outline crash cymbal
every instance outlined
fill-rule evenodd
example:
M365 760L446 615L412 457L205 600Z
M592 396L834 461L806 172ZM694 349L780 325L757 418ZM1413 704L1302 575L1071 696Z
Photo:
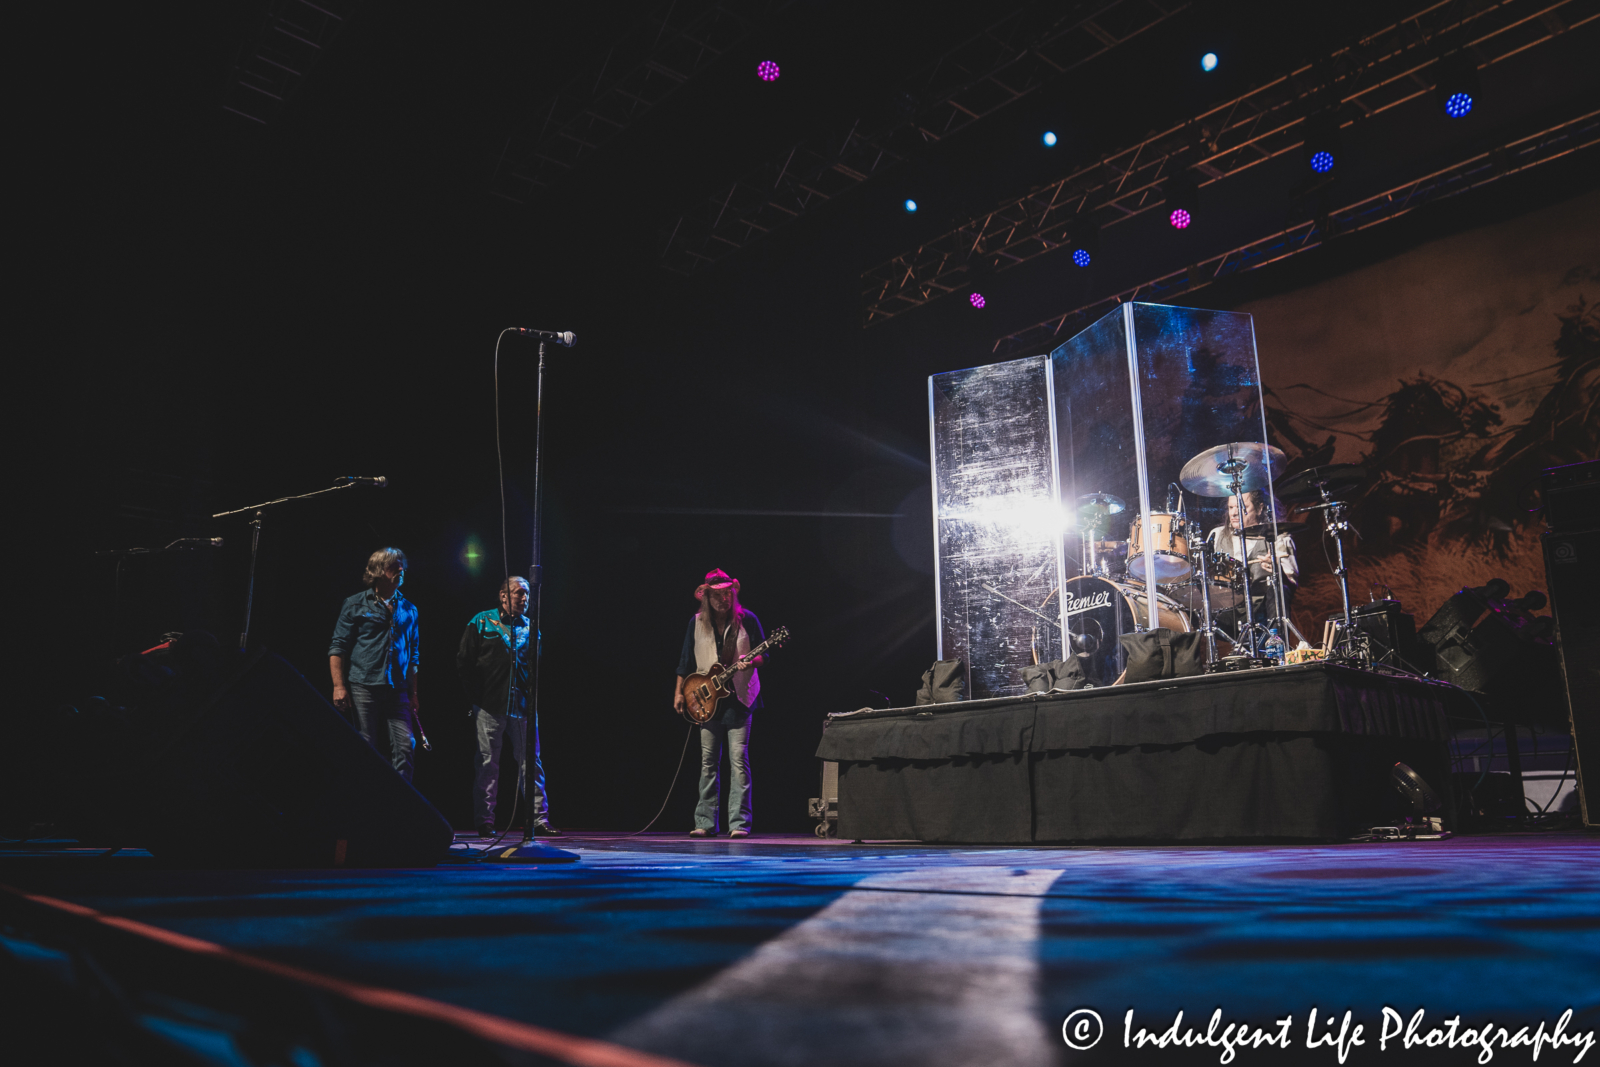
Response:
M1276 524L1276 537L1292 537L1312 528L1310 523L1299 521L1284 521ZM1273 525L1268 522L1245 527L1243 531L1244 536L1248 538L1274 538Z
M1284 469L1285 457L1281 449L1255 442L1235 442L1214 447L1195 456L1184 465L1179 475L1179 483L1189 491L1204 497L1226 497L1234 494L1233 472L1237 469L1240 479L1239 492L1246 492L1265 488L1271 478Z
M1092 492L1079 497L1080 510L1091 508L1103 509L1109 514L1115 514L1123 512L1126 508L1125 501L1113 495L1100 492Z
M1294 473L1274 485L1274 493L1278 498L1291 501L1317 499L1324 488L1335 495L1358 486L1368 478L1368 471L1356 464L1330 464Z

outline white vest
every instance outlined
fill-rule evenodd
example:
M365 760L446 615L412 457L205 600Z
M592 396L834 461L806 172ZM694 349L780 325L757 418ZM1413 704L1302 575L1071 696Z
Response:
M698 673L705 673L718 662L719 649L713 627L707 613L702 612L695 615L695 648L696 669ZM732 690L734 696L748 708L752 705L761 690L757 668L751 667L735 672ZM749 635L740 620L736 619L732 624L736 630L736 653L741 657L750 651Z

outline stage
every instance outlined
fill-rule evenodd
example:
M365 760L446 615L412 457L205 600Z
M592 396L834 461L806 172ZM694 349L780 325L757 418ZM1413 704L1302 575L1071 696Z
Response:
M141 851L111 855L46 842L0 852L4 1003L55 1055L13 1062L95 1061L105 1042L200 1062L698 1064L1055 1064L1063 1053L1062 1020L1086 1006L1105 1018L1101 1062L1142 1062L1122 1044L1124 1012L1135 1010L1134 1026L1163 1032L1179 1010L1202 1031L1211 1012L1266 1028L1291 1015L1296 1053L1260 1052L1277 1062L1338 1062L1333 1048L1303 1051L1307 1011L1352 1015L1376 1037L1385 1005L1432 1028L1459 1013L1465 1026L1547 1023L1574 1007L1569 1034L1600 1024L1599 841L1578 833L1553 833L1330 847L972 848L851 844L781 836L699 842L676 836L572 835L580 863L536 868L463 863L415 870L187 870L163 866ZM1217 1062L1210 1050L1146 1050L1161 1062ZM1402 1062L1432 1062L1415 1049Z
M901 839L968 843L1342 840L1401 813L1388 774L1398 760L1409 764L1440 794L1447 829L1452 821L1447 719L1477 714L1472 699L1453 686L1316 663L1272 669L1208 675L1054 693L830 715L817 755L839 763L839 835L850 840Z

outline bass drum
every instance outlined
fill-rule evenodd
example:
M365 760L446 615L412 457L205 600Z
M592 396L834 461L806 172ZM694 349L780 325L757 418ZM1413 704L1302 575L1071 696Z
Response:
M1088 651L1081 653L1088 681L1096 686L1110 685L1122 674L1125 664L1119 637L1149 624L1144 587L1114 582L1096 576L1080 576L1068 580L1063 587L1063 619L1074 646ZM1168 597L1157 595L1157 624L1176 633L1189 632L1192 628L1188 614Z

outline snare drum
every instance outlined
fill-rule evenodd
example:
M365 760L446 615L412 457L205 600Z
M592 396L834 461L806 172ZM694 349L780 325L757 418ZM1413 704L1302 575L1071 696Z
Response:
M1184 524L1177 514L1152 512L1149 516L1152 546L1155 552L1155 578L1158 583L1178 582L1186 579L1195 571L1189 557L1189 546ZM1127 557L1127 570L1132 577L1141 580L1146 579L1143 519L1137 518L1132 522Z

